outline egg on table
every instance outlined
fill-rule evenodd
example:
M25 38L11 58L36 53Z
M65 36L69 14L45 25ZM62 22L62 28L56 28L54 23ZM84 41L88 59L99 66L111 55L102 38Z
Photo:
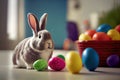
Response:
M120 60L118 55L112 54L114 55L110 55L107 59L106 62L108 66L112 67L116 67L120 64L119 63Z
M82 68L82 63L79 53L75 51L70 51L70 53L69 51L65 57L66 67L66 68L70 73L74 74L79 73Z
M65 57L63 55L59 54L60 55L56 56L62 59L65 60Z
M82 56L82 62L85 67L86 68L90 71L93 71L98 67L99 63L99 57L97 52L92 48L87 48L83 51Z
M48 65L46 60L44 59L39 59L37 60L33 63L33 65L34 69L38 71L42 71L46 69L47 69Z
M48 65L52 70L59 71L63 70L65 66L65 62L62 58L58 57L54 57L52 58L48 61Z

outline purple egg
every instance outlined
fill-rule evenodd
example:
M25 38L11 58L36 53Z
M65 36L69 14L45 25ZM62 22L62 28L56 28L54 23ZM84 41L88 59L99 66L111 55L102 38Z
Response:
M107 65L111 67L115 67L119 65L119 60L120 62L119 57L118 55L110 55L107 59Z

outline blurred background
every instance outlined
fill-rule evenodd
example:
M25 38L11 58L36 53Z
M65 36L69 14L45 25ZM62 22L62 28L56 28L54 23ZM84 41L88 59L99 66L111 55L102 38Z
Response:
M69 49L75 49L74 46L75 46L74 42L77 40L80 33L84 32L89 29L95 29L99 26L98 25L105 23L110 24L113 28L117 25L120 24L120 0L0 0L0 19L1 17L0 24L0 50L13 50L17 43L27 37L32 36L32 32L30 28L29 27L27 20L27 13L32 13L36 15L39 20L43 13L48 13L48 19L46 27L48 31L50 31L51 34L55 44L55 49L64 49L68 50Z

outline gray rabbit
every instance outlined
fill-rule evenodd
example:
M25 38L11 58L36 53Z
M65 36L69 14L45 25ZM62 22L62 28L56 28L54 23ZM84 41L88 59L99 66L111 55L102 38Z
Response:
M32 69L33 67L33 65L31 64L35 63L33 62L39 59L44 59L48 61L49 59L52 55L54 48L54 44L50 33L45 29L47 18L48 14L47 16L47 13L44 13L40 19L40 22L38 22L38 21L34 14L30 13L28 13L27 18L28 16L28 21L29 25L31 28L33 32L33 36L25 39L19 43L16 47L14 51L13 57L13 61L14 67L18 67L19 68L23 67L28 69Z

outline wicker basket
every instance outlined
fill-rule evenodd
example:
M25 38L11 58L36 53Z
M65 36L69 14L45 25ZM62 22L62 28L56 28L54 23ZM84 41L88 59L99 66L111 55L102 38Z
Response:
M109 56L113 54L115 54L119 56L120 58L120 41L83 41L81 42L77 42L78 46L78 50L81 56L83 51L83 50L88 47L90 47L96 50L98 53L100 59L100 63L99 66L106 67L107 67L106 60L108 57ZM120 63L119 66L117 67L120 67Z

